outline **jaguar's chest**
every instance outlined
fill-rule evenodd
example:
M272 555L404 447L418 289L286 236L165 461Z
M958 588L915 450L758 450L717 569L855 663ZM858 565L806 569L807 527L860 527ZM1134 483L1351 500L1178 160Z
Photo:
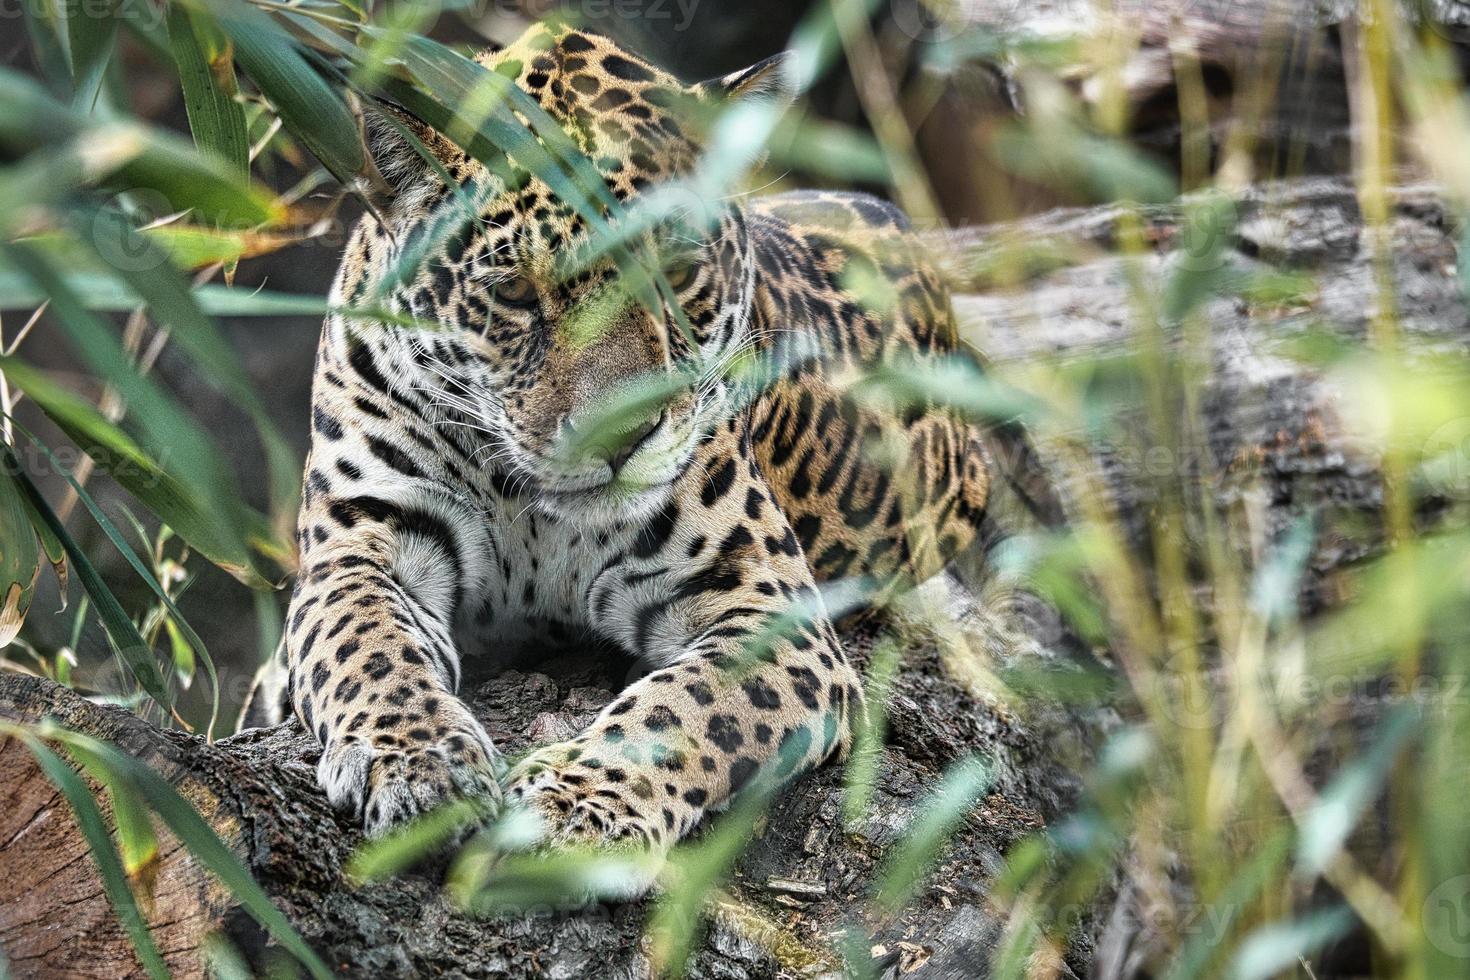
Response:
M588 595L600 571L627 551L634 532L626 529L591 529L551 518L533 509L505 507L500 514L493 510L487 515L488 573L480 603L467 611L460 625L468 649L482 650L494 656L511 655L531 644L574 642L582 636L599 632L589 612Z

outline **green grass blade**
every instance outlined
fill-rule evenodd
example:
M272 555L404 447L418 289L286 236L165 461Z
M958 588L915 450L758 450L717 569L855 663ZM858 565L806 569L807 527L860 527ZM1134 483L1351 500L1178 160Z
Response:
M946 774L939 788L930 799L897 849L888 859L880 876L875 902L884 913L892 915L905 904L928 872L944 844L968 811L991 783L992 775L984 764L974 758L955 764Z
M261 585L268 581L255 564L242 531L248 510L235 494L232 480L224 471L221 455L208 437L181 408L152 381L137 371L113 331L85 308L40 254L27 246L1 246L14 265L51 298L51 309L73 342L74 348L91 370L114 386L130 407L131 416L145 437L149 457L160 462L157 468L176 478L149 486L135 475L129 491L158 498L156 502L174 508L158 515L177 529L216 563L248 584ZM66 418L91 422L86 436L95 443L117 429L98 415L86 416L72 399ZM40 393L44 387L37 372L24 372L24 366L10 360L5 366L18 369Z
M7 447L4 452L4 464L15 477L30 503L62 545L84 590L96 608L99 619L117 653L144 691L169 715L173 715L173 707L152 651L113 593L20 466L13 453Z
M216 158L204 156L186 141L170 133L134 122L96 121L55 100L32 79L12 70L0 68L0 104L7 108L0 116L0 147L18 156L44 148L86 148L89 175L125 190L147 189L162 196L173 210L192 210L197 221L218 223L225 227L250 227L279 221L284 211L270 195L243 180Z
M220 685L213 660L204 642L185 618L149 568L128 543L122 533L70 471L47 446L12 419L12 424L46 455L56 471L64 476L82 504L130 567L149 588L169 613L171 626L176 627L203 663L210 681L212 694L211 714L205 737L212 740L220 708L219 697ZM269 593L257 592L256 596L265 597Z
M73 82L73 104L82 111L89 111L98 98L115 45L118 22L115 0L110 0L100 9L94 4L77 3L64 5L71 55Z
M243 177L249 174L249 144L243 107L236 101L237 87L230 49L227 42L202 11L192 11L179 4L169 4L167 26L170 50L179 74L191 133L197 146L203 151L213 155Z
M32 528L31 513L25 503L25 497L10 472L0 472L0 648L9 645L19 632L29 609L40 568L41 544L36 531Z
M266 14L239 0L202 0L221 31L233 42L236 61L275 108L284 126L312 152L340 182L350 186L365 169L367 157L357 123L339 91L327 83L304 56L300 44Z
M6 726L10 733L25 743L46 775L67 800L96 863L105 893L128 933L140 962L149 975L157 980L168 980L170 974L153 940L128 883L122 862L107 829L101 811L87 786L75 771L31 733L23 729Z

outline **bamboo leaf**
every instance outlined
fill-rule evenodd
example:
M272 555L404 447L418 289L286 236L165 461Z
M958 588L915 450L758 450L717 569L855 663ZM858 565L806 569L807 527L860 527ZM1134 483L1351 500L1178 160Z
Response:
M46 375L21 361L0 357L0 367L18 388L25 392L67 436L103 469L204 556L248 584L262 588L270 583L254 569L242 529L243 523L261 521L241 504L221 514L197 493L197 487L163 467L124 431L109 421L94 406L51 381Z
M1239 948L1229 975L1234 980L1268 980L1295 966L1304 958L1345 933L1352 925L1354 918L1346 908L1340 906L1319 911L1295 920L1264 925L1249 936Z
M671 859L671 864L678 869L672 884L655 906L648 928L652 943L650 954L659 976L682 976L710 898L750 840L768 801L766 797L747 797L695 844L683 846Z
M63 149L77 158L83 176L123 190L146 189L165 198L171 211L193 210L197 220L216 222L226 227L251 227L280 221L285 211L267 193L243 180L218 159L201 155L197 149L175 135L131 121L96 121L55 100L33 80L17 72L0 67L0 104L7 108L0 116L0 148L21 156L43 148Z
M60 541L47 525L41 516L31 505L28 499L23 495L21 499L32 525L38 536L42 553L51 566L57 579L61 604L59 612L67 608L69 577L65 551Z
M148 567L127 542L121 532L75 477L45 444L40 442L32 433L24 432L31 442L45 453L55 470L64 475L73 490L100 528L136 574L145 582L169 614L170 619L203 662L212 687L211 715L206 736L212 740L219 710L219 686L217 673L207 647L182 614ZM85 612L87 602L84 597L81 612ZM72 639L72 646L76 646L76 635ZM256 596L264 596L264 592L257 592Z
M141 230L141 234L159 245L175 265L184 269L197 269L217 263L228 266L241 260L266 255L303 242L303 235L250 229L225 229L209 228L190 223L170 222L151 225Z
M351 185L365 169L367 157L357 123L339 91L328 84L308 62L296 40L262 12L238 0L203 0L220 30L234 43L235 59L277 111L282 122L344 185Z
M1297 853L1297 876L1303 880L1313 880L1344 847L1351 832L1380 791L1400 753L1401 746L1417 728L1415 713L1410 706L1403 706L1382 722L1380 734L1367 752L1340 771L1325 789L1300 825Z
M119 602L20 466L13 453L6 447L4 451L4 462L35 510L62 544L84 590L97 610L98 617L114 649L142 688L167 713L172 714L172 705L151 649L145 642Z
M170 49L179 73L190 129L196 144L203 151L213 155L243 178L249 174L249 145L243 108L236 99L237 87L230 44L200 10L192 11L180 4L169 4L167 24Z
M242 528L247 522L248 509L239 501L221 465L221 456L208 438L168 395L135 370L114 332L87 311L42 258L28 246L10 245L5 249L13 263L51 298L52 310L83 360L96 374L114 385L132 409L131 415L147 439L143 453L120 442L117 428L74 397L67 399L60 389L13 359L4 364L23 388L29 384L39 402L73 427L67 432L89 452L122 447L133 469L118 469L127 488L151 504L170 508L157 513L215 563L253 587L269 584L255 565ZM119 461L102 451L99 463L116 468Z
M66 97L72 90L71 74L68 56L59 31L54 8L48 4L21 4L19 8L25 18L34 59L50 91L58 98Z
M98 96L115 45L118 22L116 0L109 0L100 7L92 3L69 3L62 6L66 14L73 82L73 105L84 111L90 111Z
M382 837L365 841L353 854L346 867L347 875L355 881L365 882L386 879L405 871L426 857L447 847L466 829L484 821L486 813L483 804L470 799L455 799L430 810L409 823Z
M0 648L9 645L19 632L29 608L40 568L41 549L37 533L33 530L30 513L24 503L24 497L9 471L0 474Z
M187 689L193 679L196 665L194 648L185 637L176 620L172 616L164 618L164 626L170 642L171 657L182 686Z
M218 316L323 316L332 309L323 297L298 294L286 294L263 290L251 292L214 285L194 288L193 292L203 311ZM93 272L72 272L61 277L67 289L85 309L97 312L129 312L143 303L142 298L128 286L109 276ZM18 272L0 266L0 309L11 310L32 309L47 301L45 293Z
M91 778L106 788L110 799L117 841L124 871L133 884L140 887L145 897L151 896L160 856L158 840L146 808L131 785L124 780L118 778L93 754L80 745L69 746L69 753Z
M131 228L120 216L108 211L91 212L88 227L122 243L125 250L139 260L116 271L145 302L154 318L171 329L174 340L199 363L210 383L228 396L249 415L265 450L273 503L278 512L294 512L300 475L300 463L257 395L243 369L237 353L197 303L188 283L169 263L162 249ZM78 239L93 242L98 235L87 236L78 232Z

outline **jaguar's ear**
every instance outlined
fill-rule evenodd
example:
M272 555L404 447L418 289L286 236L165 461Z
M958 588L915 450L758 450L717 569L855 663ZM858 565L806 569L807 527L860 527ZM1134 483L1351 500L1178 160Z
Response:
M794 101L796 94L794 62L790 52L782 52L748 67L702 83L697 87L701 94L717 102L730 103L738 101L757 100L768 102L782 110Z
M431 127L399 106L380 101L367 106L363 113L364 132L368 151L382 181L382 189L392 196L411 186L427 179L436 179L437 171L464 154L461 150Z

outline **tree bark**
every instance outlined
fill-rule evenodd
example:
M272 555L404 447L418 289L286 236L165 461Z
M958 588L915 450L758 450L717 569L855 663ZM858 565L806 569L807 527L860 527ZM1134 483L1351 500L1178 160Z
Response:
M995 624L996 596L978 600L951 578L923 593L982 638L971 659L944 656L944 639L907 624L908 654L888 700L889 726L872 802L855 827L843 823L841 767L811 773L783 791L741 858L693 958L691 976L727 978L838 974L834 932L856 925L880 975L923 978L981 976L1006 920L992 887L1013 844L1067 814L1101 739L1119 720L1108 707L1004 697L955 665L1032 663L1066 676L1098 666L1089 654L1058 640L1054 619L1025 602L1003 630ZM315 745L292 725L243 733L215 743L164 730L31 676L2 675L0 719L30 723L48 716L75 730L113 741L160 772L202 811L331 968L350 976L646 977L652 967L641 938L649 902L479 919L452 907L434 865L385 883L351 884L342 869L360 838L356 828L330 810L314 782ZM1348 338L1362 338L1376 297L1370 250L1350 185L1325 179L1260 187L1240 196L1225 260L1234 271L1308 270L1319 285L1308 298L1277 306L1228 291L1209 302L1210 365L1198 459L1171 462L1229 474L1248 468L1250 480L1220 479L1211 488L1223 505L1249 501L1274 536L1308 510L1324 516L1304 596L1309 613L1332 604L1336 570L1374 551L1372 540L1333 533L1335 527L1378 523L1382 492L1376 466L1340 436L1337 392L1320 376L1278 356L1279 340L1320 323ZM1069 210L935 239L962 294L956 300L967 334L1005 372L1044 357L1064 360L1128 348L1136 326L1127 271L1112 245L1117 210ZM68 807L21 743L0 741L0 945L15 977L119 977L141 972L126 937L114 918ZM1397 190L1390 232L1399 312L1407 340L1464 347L1470 332L1456 271L1456 231L1430 188ZM469 689L466 699L507 752L571 733L613 696L617 670L605 659L584 654L505 673ZM271 957L268 940L178 844L167 839L144 910L171 968L180 976L201 975L204 936L217 929L257 964ZM967 815L914 904L888 921L864 910L874 882L947 766L974 753L995 774L987 796ZM1137 462L1115 446L1096 449L1128 528L1142 542L1152 501ZM1102 907L1087 915L1059 970L1079 974L1128 959L1130 936L1108 935L1099 961ZM1183 260L1176 212L1148 212L1147 280L1160 281ZM894 620L868 619L844 630L859 658Z

